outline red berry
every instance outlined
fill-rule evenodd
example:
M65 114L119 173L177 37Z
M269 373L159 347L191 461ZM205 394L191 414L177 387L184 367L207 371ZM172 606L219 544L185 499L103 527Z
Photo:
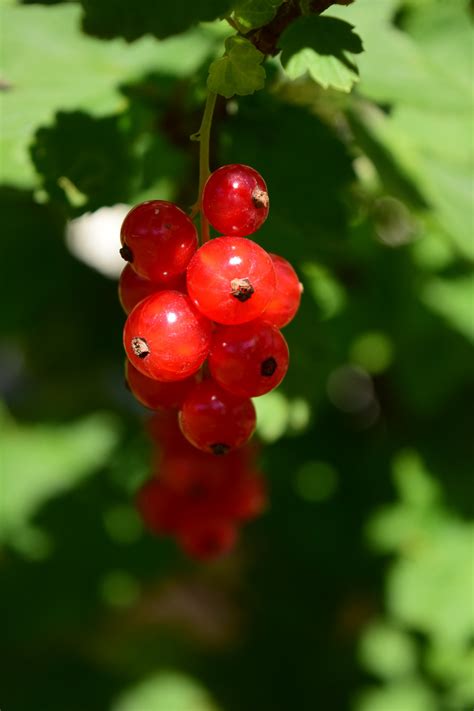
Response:
M215 381L227 391L242 398L260 396L277 387L284 377L288 369L289 353L287 344L283 335L274 327L259 320L238 326L223 326L217 329L213 335L209 360L210 372Z
M128 263L122 271L119 281L118 288L119 299L123 309L128 315L135 305L158 289L157 285L149 280L142 277L135 272Z
M174 382L163 382L148 377L144 375L139 371L127 360L125 366L125 377L130 390L134 396L141 404L150 409L155 410L162 408L180 408L187 395L193 387L196 382L195 376Z
M177 291L160 291L148 297L137 305L128 316L124 330L123 340L128 359L142 374L154 379L166 381L182 380L198 371L208 354L210 345L211 325L195 308L187 296Z
M212 455L190 447L194 451L187 451L181 452L177 451L165 452L159 469L159 476L166 486L192 501L208 501L221 487L226 478L222 466L222 460Z
M237 538L237 532L235 526L231 523L225 520L212 520L192 521L181 530L178 535L178 540L184 552L191 557L200 560L207 560L219 557L230 552L235 545Z
M239 236L247 236L258 230L268 216L269 202L267 187L261 175L251 167L239 164L223 166L211 174L205 185L203 193L203 211L210 224L219 232L226 235Z
M196 385L184 402L179 415L180 427L185 437L198 449L215 454L225 454L230 450L243 446L250 438L255 428L256 420L255 409L250 399L237 398L224 390L212 380L206 380Z
M178 206L166 201L154 200L142 203L133 208L126 216L121 229L122 248L120 252L124 259L129 262L137 273L153 281L166 282L184 272L198 245L197 231L189 217Z
M145 427L147 432L153 443L160 443L165 442L172 445L176 444L178 450L182 443L189 444L183 436L179 427L177 413L170 411L158 411L151 416L146 423Z
M133 270L130 264L126 264L120 276L118 288L119 299L123 309L126 314L130 313L135 306L142 300L156 291L165 290L174 290L186 292L186 282L184 273L172 279L166 286L163 282L153 282L146 278L142 277Z
M251 240L238 237L224 237L211 240L202 246L196 253L189 264L187 272L187 286L189 295L201 312L210 319L219 323L232 325L247 322L260 316L273 296L275 288L275 273L272 260L265 250Z
M271 254L270 255L274 265L276 276L276 288L273 296L262 315L262 319L270 323L279 328L282 328L291 322L299 308L303 288L294 269L288 261L279 255Z
M253 519L258 516L264 511L267 500L265 481L262 475L251 470L243 470L240 475L234 479L232 487L228 487L227 498L224 510L227 516L241 521Z
M171 533L177 530L181 519L181 509L177 495L172 491L163 486L158 479L154 478L146 482L137 493L136 500L137 507L144 523L149 530L156 534Z

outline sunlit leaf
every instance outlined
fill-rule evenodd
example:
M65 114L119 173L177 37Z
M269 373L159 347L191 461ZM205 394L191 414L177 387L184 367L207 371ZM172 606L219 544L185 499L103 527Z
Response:
M295 79L308 72L312 79L324 88L332 87L347 92L351 89L354 83L358 81L358 72L353 55L362 52L362 42L351 25L336 18L313 16L305 16L292 23L284 32L280 40L280 46L282 50L281 61L289 78Z
M234 7L233 17L240 31L244 34L252 29L261 27L271 21L275 15L278 8L285 0L238 0Z
M16 424L3 413L0 440L1 461L0 474L0 538L7 539L12 536L51 498L71 489L106 463L117 441L117 422L104 415L93 415L68 425L39 425L21 426Z
M265 70L261 65L264 58L263 54L258 50L246 39L236 36L227 39L225 45L226 50L224 57L218 59L213 62L209 69L208 86L210 90L229 98L236 94L241 96L251 94L258 90L263 88L265 80Z
M218 708L204 688L193 679L177 672L164 672L146 679L126 692L111 706L111 711L143 711L147 710L160 711L218 711Z

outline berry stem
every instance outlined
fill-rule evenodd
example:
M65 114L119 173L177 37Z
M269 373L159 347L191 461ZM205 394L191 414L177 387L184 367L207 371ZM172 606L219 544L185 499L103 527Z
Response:
M200 211L201 225L201 239L203 243L209 240L209 224L201 208L202 204L202 195L204 186L210 174L209 161L209 157L210 135L213 115L217 94L211 91L208 91L205 107L201 124L198 132L195 136L195 140L199 140L200 145L199 158L199 183L198 200L191 213L192 218Z

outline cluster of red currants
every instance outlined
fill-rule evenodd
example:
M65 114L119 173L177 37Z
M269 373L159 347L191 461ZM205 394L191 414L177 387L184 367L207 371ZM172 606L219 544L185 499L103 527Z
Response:
M208 455L227 455L225 464L208 464L210 469L221 472L221 478L232 481L235 467L246 468L245 455L234 451L246 445L255 430L256 414L251 398L266 394L281 382L288 368L288 346L280 330L292 320L299 306L302 288L293 267L282 257L270 254L247 237L260 227L268 216L269 200L265 182L257 171L245 165L227 165L213 172L204 187L201 208L204 216L215 229L226 236L215 238L198 247L198 235L193 222L178 206L165 201L148 201L133 208L125 218L121 232L121 256L128 261L119 282L119 298L128 316L124 330L124 345L127 356L126 375L129 387L139 402L151 409L174 408L178 411L181 445L186 441L195 447L196 468L202 465L197 450ZM167 441L160 436L161 445L167 448Z
M176 415L171 412L157 412L148 422L148 430L153 446L152 470L157 473L140 489L137 499L138 509L147 528L155 534L173 536L184 551L191 557L204 560L223 555L234 547L238 534L238 525L257 516L264 510L266 502L265 481L256 464L256 447L250 443L228 454L225 459L198 450L186 440L179 428Z

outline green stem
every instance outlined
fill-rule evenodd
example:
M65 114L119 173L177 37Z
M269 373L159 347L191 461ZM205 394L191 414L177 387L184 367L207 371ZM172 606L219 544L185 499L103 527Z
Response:
M202 210L202 194L204 186L210 174L209 161L209 156L210 136L213 114L217 96L216 93L209 91L207 97L203 116L200 128L195 138L200 142L199 161L199 189L197 202L192 212L192 217L196 215L200 210L201 224L201 238L203 243L209 240L209 224Z

